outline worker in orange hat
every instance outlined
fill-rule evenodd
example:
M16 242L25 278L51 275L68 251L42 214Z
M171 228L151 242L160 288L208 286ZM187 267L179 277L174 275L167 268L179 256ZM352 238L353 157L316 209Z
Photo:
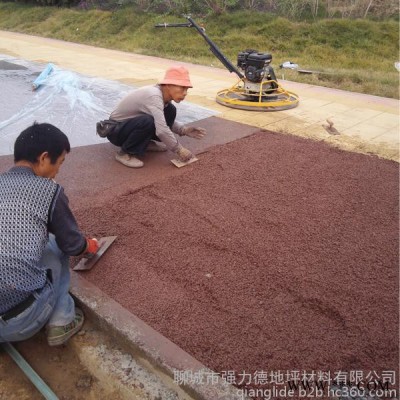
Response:
M169 150L177 154L181 161L187 161L194 157L191 151L182 146L175 135L186 136L200 140L206 133L205 129L198 127L188 127L176 121L177 110L172 101L179 103L185 99L188 89L192 87L187 69L183 66L178 65L172 67L167 70L164 77L158 84L143 87L130 92L117 106L110 116L110 120L119 122L115 128L107 137L110 142L121 148L115 158L119 162L128 167L139 168L143 166L143 161L138 158L148 151L164 151Z

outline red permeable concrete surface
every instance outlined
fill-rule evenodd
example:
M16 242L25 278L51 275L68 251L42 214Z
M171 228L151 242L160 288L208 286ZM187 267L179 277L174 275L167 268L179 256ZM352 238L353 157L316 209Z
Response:
M235 371L239 385L245 373L260 371L318 371L334 373L340 371L363 371L365 375L369 372L398 371L398 258L399 242L398 215L399 171L397 163L370 156L340 151L322 143L263 131L230 143L214 147L202 154L198 162L179 170L169 165L166 154L151 154L142 170L130 170L112 160L114 149L105 145L74 149L80 156L66 166L68 173L61 179L67 193L72 192L71 205L84 232L98 237L117 235L117 240L92 270L83 276L137 316L216 372ZM86 170L88 162L98 174Z
M118 239L95 268L84 276L128 309L209 367L217 371L253 372L262 370L377 371L397 370L398 352L398 164L374 157L340 151L321 143L272 133L263 132L213 149L201 155L200 161L181 170L179 176L170 176L133 191L128 181L122 191L106 204L81 208L78 199L74 198L74 209L85 232L99 236L118 235ZM133 182L137 172L130 171Z

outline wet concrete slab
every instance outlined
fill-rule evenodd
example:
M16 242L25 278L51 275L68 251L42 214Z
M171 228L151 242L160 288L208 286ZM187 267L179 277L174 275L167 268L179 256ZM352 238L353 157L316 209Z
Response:
M61 170L56 180L64 186L73 206L75 199L90 206L93 201L97 204L106 203L116 195L124 193L128 188L133 191L171 176L178 176L185 173L187 169L196 168L193 165L178 169L169 161L177 156L171 152L159 153L148 153L142 158L145 163L144 168L136 169L130 169L115 161L114 156L119 149L105 139L103 144L84 146L73 148L67 157ZM191 124L206 128L208 133L203 139L199 140L188 138L182 138L181 142L195 153L201 161L201 154L212 148L250 135L256 132L256 128L235 122L227 121L217 117L210 117ZM3 172L11 166L14 158L10 155L0 157L0 171Z
M16 63L10 62L4 60L0 60L0 70L27 70L28 68L22 65L20 65Z
M234 370L237 384L244 373L299 369L333 374L340 370L384 371L393 369L397 376L398 300L398 194L399 170L396 162L334 149L326 144L265 131L255 133L222 145L213 146L201 154L198 162L181 169L170 166L165 154L152 154L142 171L125 170L132 180L122 178L119 191L103 191L88 204L87 199L75 197L73 205L86 233L103 236L118 235L117 239L95 268L82 276L121 305L210 369L223 374ZM140 184L140 172L145 173L147 166L148 184ZM376 323L371 325L369 319L371 313ZM243 126L236 124L233 129L240 130Z

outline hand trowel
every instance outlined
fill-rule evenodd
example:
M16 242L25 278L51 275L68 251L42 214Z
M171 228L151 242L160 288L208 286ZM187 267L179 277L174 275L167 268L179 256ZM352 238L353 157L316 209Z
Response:
M198 159L197 157L192 157L192 158L185 162L178 159L174 159L170 160L172 164L173 164L178 168L180 168L190 164L199 160Z
M83 271L90 270L96 263L110 246L114 241L117 237L118 236L110 236L108 237L104 237L100 239L99 240L99 248L97 252L92 256L90 258L86 257L82 257L82 258L79 262L73 269L75 271Z

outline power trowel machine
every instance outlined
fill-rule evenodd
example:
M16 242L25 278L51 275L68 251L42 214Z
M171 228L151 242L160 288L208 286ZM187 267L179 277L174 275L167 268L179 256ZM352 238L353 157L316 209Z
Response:
M247 110L264 111L275 111L284 110L296 107L299 102L298 96L294 93L284 90L278 82L274 71L271 65L272 55L268 53L261 53L256 50L250 49L239 52L237 59L237 68L232 64L206 34L204 29L197 24L190 16L185 16L189 23L172 23L158 24L154 27L160 28L175 27L185 27L189 28L194 27L210 46L212 52L230 72L234 72L239 77L239 81L231 88L222 90L217 93L216 101L221 104L228 107Z

